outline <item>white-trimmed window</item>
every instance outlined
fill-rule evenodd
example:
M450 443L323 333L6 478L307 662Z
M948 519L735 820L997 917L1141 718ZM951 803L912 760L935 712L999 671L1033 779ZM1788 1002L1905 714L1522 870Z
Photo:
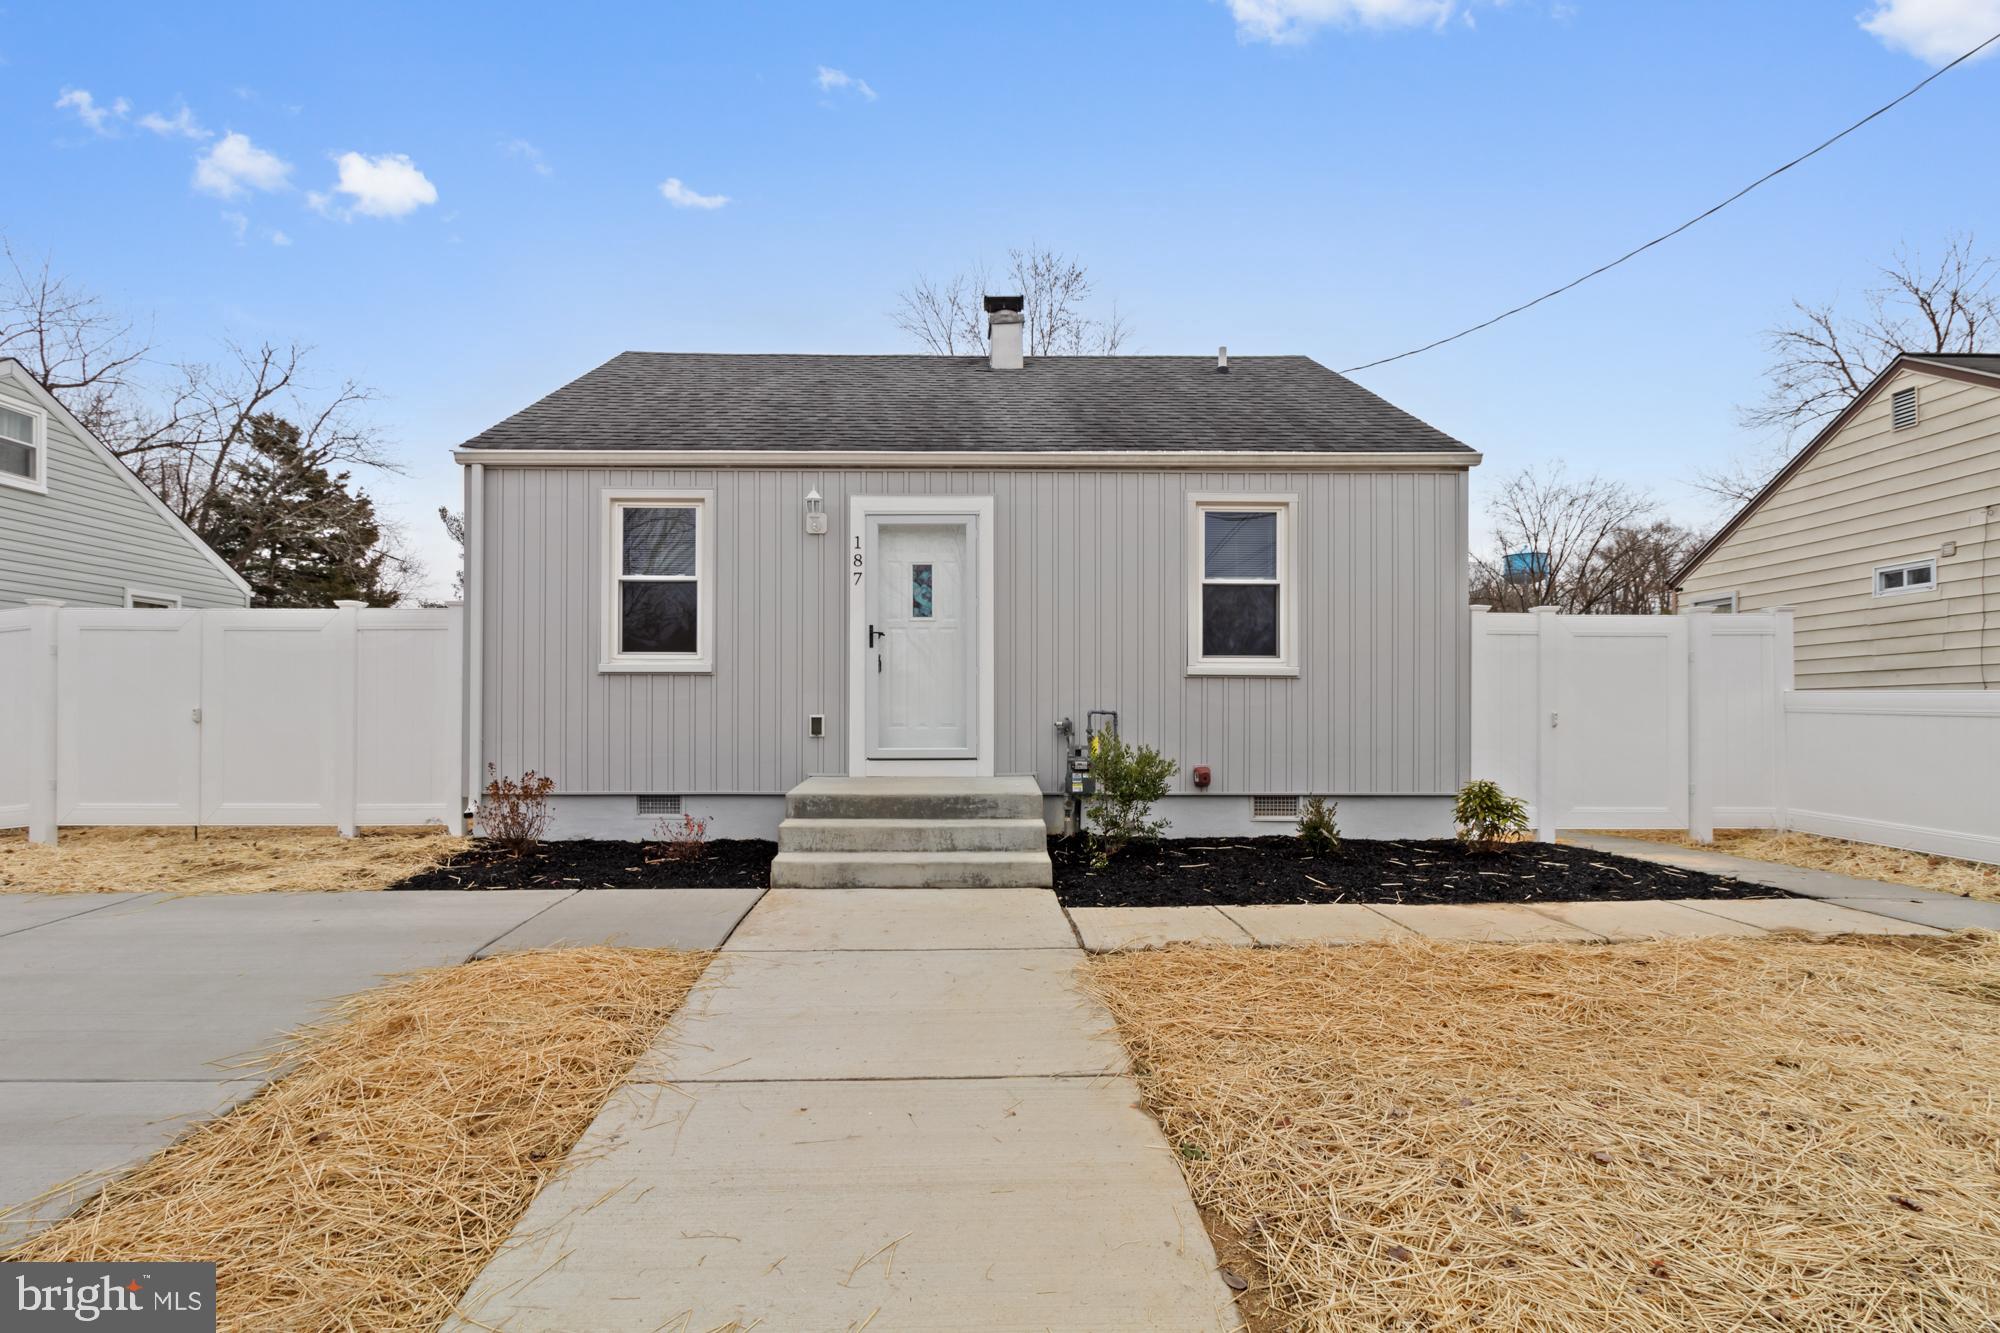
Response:
M8 399L0 398L0 483L38 491L46 491L46 415L39 409Z
M706 672L712 670L713 574L713 491L628 490L604 492L605 564L604 646L601 671L662 672Z
M1296 649L1298 588L1296 557L1297 495L1214 494L1192 495L1189 513L1189 674L1296 675L1298 670Z
M180 609L182 605L180 595L128 587L125 591L125 607L132 609Z
M1690 606L1696 608L1710 608L1718 614L1734 614L1738 609L1737 592L1731 591L1724 593L1711 593L1692 597L1689 601Z
M1873 592L1877 597L1934 591L1936 584L1936 567L1934 558L1876 567L1873 576Z

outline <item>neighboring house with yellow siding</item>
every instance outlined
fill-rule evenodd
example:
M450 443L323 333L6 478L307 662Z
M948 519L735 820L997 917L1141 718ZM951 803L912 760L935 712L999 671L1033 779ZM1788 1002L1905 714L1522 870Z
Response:
M1801 688L2000 689L2000 355L1905 354L1898 357L1679 571L1675 581L1680 607L1707 605L1724 612L1795 608L1797 685Z

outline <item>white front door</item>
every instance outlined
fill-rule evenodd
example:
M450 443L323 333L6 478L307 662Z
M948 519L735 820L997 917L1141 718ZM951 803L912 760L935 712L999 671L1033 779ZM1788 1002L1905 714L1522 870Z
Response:
M975 518L965 515L869 514L866 521L865 654L860 666L865 678L867 756L871 759L973 760L978 757L979 580L976 565Z

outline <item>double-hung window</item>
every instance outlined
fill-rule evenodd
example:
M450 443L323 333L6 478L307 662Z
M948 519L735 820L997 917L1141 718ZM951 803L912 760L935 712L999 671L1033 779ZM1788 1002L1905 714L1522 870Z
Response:
M1298 583L1296 569L1297 496L1216 494L1192 496L1190 504L1189 674L1297 675Z
M38 411L0 399L0 483L38 490L45 490L46 418Z
M706 672L712 669L713 577L713 493L705 491L617 491L605 493L606 557L605 649L600 666L605 671Z

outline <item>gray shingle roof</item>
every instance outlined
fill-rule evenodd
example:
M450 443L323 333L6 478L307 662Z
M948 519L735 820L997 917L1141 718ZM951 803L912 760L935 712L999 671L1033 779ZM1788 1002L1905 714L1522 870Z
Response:
M1469 451L1466 446L1305 356L1235 357L1225 375L1210 357L1031 357L1022 371L991 371L984 359L910 355L862 356L691 354L625 352L466 442L470 449L933 450Z
M1911 353L1911 357L1917 360L1938 363L1961 369L2000 376L2000 354L1971 354Z

